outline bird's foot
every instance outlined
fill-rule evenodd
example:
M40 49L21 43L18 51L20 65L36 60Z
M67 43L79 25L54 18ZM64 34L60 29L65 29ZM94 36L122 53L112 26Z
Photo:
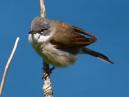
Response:
M42 79L46 79L49 75L50 77L50 75L55 68L55 66L51 67L52 68L48 67L44 67L43 69L44 71Z

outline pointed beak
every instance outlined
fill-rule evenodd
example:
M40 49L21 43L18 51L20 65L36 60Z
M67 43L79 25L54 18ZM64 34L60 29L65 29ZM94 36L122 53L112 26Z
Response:
M32 34L32 31L29 31L29 34Z
M35 34L37 32L35 31L29 31L29 34Z

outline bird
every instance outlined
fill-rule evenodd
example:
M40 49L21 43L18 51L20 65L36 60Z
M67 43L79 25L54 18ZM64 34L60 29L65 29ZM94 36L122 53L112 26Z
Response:
M97 58L107 62L111 64L113 64L113 63L107 56L103 54L86 47L95 42L96 42L97 39L95 35L93 35L87 31L79 27L74 26L70 24L57 20L51 20L45 17L42 17L38 16L34 18L31 23L31 29L29 33L28 38L29 41L32 46L41 57L47 64L51 64L56 67L66 67L70 65L75 63L77 59L77 55L83 54L88 55L90 55Z

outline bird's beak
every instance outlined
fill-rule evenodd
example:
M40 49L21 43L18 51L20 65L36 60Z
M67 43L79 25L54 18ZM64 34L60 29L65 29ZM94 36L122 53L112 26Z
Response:
M35 31L29 31L29 34L35 34L37 32Z
M31 32L33 31L29 31L29 34L33 33Z

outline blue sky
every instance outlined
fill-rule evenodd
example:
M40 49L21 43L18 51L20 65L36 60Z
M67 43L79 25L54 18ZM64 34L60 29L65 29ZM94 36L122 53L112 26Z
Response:
M78 61L73 65L68 68L63 68L57 69L53 72L52 77L53 86L54 90L54 97L129 97L129 36L129 0L69 0L46 0L46 4L47 14L48 18L61 20L66 22L80 27L87 30L92 33L96 35L98 39L96 43L95 43L88 47L101 52L102 52L108 56L116 63L111 65L87 55L87 56L82 55L78 57ZM37 55L29 43L27 37L28 33L30 30L30 25L31 21L34 17L39 16L39 4L38 0L1 0L0 3L0 49L0 80L4 69L4 64L5 64L12 49L15 40L18 35L20 38L20 42L14 59L11 65L6 82L4 90L2 97L43 97L41 87L42 89L42 79L41 81L42 73L42 62L41 58Z

